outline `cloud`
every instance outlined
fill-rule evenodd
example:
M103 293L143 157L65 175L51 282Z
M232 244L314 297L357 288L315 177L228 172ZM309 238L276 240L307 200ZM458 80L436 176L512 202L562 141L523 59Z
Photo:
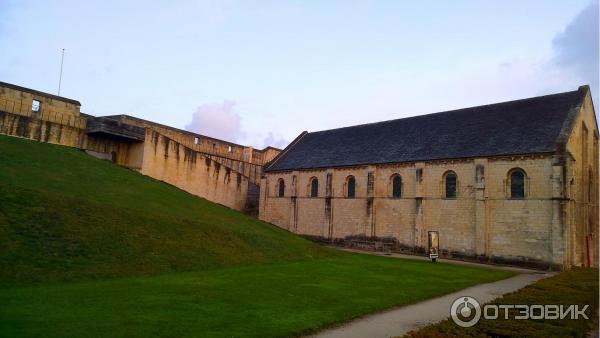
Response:
M227 141L240 143L246 145L252 145L261 149L268 146L283 148L290 142L281 135L271 132L262 131L249 133L245 132L242 124L242 118L236 111L236 101L226 100L220 103L201 104L192 115L191 122L185 126L186 130Z
M185 126L186 130L212 137L232 142L236 142L245 137L245 133L242 131L241 116L235 112L235 102L226 100L221 103L207 104L200 105L193 114L191 122Z
M584 8L566 27L564 31L556 35L552 42L553 50L554 54L552 64L564 71L576 76L578 80L588 84L592 87L592 92L598 100L598 84L599 64L598 43L599 35L598 31L599 27L598 15L599 9L597 1L594 1Z
M495 91L501 98L508 99L519 97L550 94L565 91L575 90L580 85L589 84L595 101L600 98L598 88L599 57L598 52L598 2L593 2L580 11L562 31L553 37L551 52L544 57L537 59L528 57L505 60L497 65L496 72L491 74L484 70L473 72L473 74L485 74L485 79L478 78L482 75L475 75L475 78L464 82L476 84L476 88L468 88L469 91Z
M264 138L263 143L263 148L269 146L271 146L282 149L286 147L289 143L289 141L284 138L280 135L275 135L271 132L269 132L267 137Z

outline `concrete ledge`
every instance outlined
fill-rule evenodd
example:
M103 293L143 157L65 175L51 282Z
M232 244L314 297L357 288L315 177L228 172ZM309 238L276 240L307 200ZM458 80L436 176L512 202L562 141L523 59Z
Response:
M124 123L109 118L101 117L94 117L87 120L86 134L98 134L138 141L145 141L145 130L144 128Z

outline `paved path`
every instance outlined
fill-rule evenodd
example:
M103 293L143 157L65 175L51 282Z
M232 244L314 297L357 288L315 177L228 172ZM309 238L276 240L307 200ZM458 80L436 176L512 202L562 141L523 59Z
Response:
M470 266L474 266L491 269L497 269L511 271L521 273L537 273L541 271L541 270L517 267L504 265L490 264L486 264L460 260L454 259L450 259L438 258L437 262L447 263L461 265ZM425 256L395 253L387 253L354 249L337 247L335 246L328 246L328 247L344 251L357 253L374 255L378 256L399 258L406 259L420 260L425 261L430 261L429 257Z
M472 296L482 304L486 303L507 293L515 291L541 279L551 276L555 273L549 273L532 270L506 267L495 267L504 269L519 270L522 274L501 281L473 286L450 294L411 305L404 306L394 309L360 318L337 327L320 332L312 337L327 338L333 337L348 338L359 337L371 338L400 336L410 331L449 318L451 304L458 298L462 296ZM476 264L472 263L460 262L459 264ZM446 261L451 263L454 261Z

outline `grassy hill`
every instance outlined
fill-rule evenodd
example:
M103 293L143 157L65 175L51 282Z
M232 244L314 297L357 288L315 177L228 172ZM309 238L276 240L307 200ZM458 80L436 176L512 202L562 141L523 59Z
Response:
M122 276L145 275L171 271L197 270L234 265L301 260L334 255L331 251L265 223L248 217L238 212L191 195L176 188L105 161L99 160L75 149L4 136L0 136L0 285L9 283Z
M347 253L323 248L287 232L110 163L95 159L75 149L0 136L0 336L21 337L261 337L298 336L369 313L438 296L470 286L513 276L512 272L468 266Z

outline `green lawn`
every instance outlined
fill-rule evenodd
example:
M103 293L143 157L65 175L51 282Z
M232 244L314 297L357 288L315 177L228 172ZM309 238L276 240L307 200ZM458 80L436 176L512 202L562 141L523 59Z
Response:
M493 304L542 304L563 305L567 307L571 305L578 305L581 310L585 305L589 306L585 313L590 318L586 320L583 316L577 320L568 318L549 320L532 319L526 320L519 320L511 319L520 313L515 310L510 310L510 319L506 320L502 314L495 320L481 319L475 326L468 328L461 328L450 319L409 333L405 337L416 338L447 337L538 337L542 338L553 337L585 337L588 332L598 332L598 314L599 284L598 269L576 269L566 271L550 278L544 279L515 292L506 295L490 303Z
M153 277L141 277L0 290L0 333L9 336L29 336L71 337L94 336L117 337L133 336L144 337L150 336L257 337L290 336L313 331L321 327L396 305L410 303L477 284L511 276L507 271L487 270L454 265L346 253L342 257L308 261L225 268L196 272L166 274Z
M510 272L453 265L347 253L325 248L266 223L258 221L235 211L193 196L173 187L104 161L97 160L75 149L0 136L0 336L52 337L111 336L180 336L263 337L299 335L362 315L394 306L414 302L474 285L512 276Z

